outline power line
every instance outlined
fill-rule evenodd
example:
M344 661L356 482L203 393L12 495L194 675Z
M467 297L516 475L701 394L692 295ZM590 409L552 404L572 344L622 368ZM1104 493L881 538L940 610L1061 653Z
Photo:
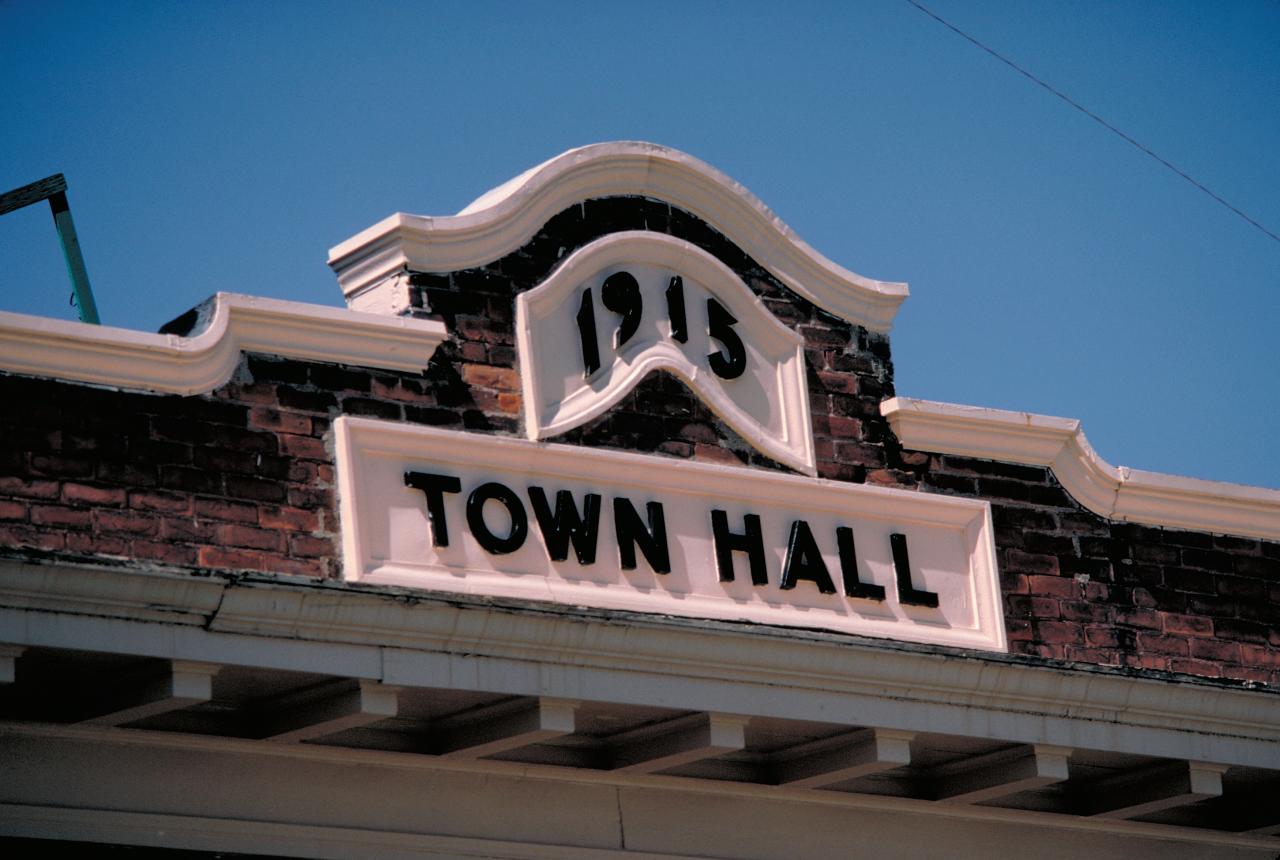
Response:
M1030 80L1152 158L1280 244L1280 236L1269 230L1256 220L1144 145L1040 78L941 17L915 0L904 0L911 5Z

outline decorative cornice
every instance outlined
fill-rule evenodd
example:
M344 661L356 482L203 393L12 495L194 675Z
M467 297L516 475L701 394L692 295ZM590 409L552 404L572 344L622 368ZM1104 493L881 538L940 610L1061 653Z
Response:
M329 262L351 307L389 309L395 304L376 297L377 289L406 269L434 272L454 271L492 262L526 244L546 221L569 206L591 199L621 196L641 196L661 200L692 213L718 229L794 291L841 318L881 332L888 331L899 306L909 293L906 284L873 280L848 271L815 251L742 185L692 156L648 142L611 142L569 150L490 191L454 216L430 217L397 213L331 249Z
M880 409L904 447L917 450L1050 467L1061 484L1080 504L1105 518L1157 526L1280 540L1280 491L1110 466L1090 447L1078 420L896 397L883 402Z
M88 648L118 653L360 677L401 686L432 686L446 669L456 689L482 688L517 695L606 696L621 703L652 701L653 684L685 690L680 706L761 716L818 720L852 709L870 724L961 734L988 731L1009 742L1034 742L1275 768L1280 734L1280 695L1201 682L1138 677L1120 671L1038 666L1011 657L879 642L837 635L562 607L553 612L530 604L268 575L193 577L187 572L0 560L0 641L33 647ZM474 660L490 665L484 674L462 669ZM573 667L567 674L548 667Z
M244 352L258 352L300 359L396 370L422 370L447 333L443 323L404 317L390 317L302 303L220 293L196 310L197 335L186 337L173 334L156 334L4 312L0 312L0 368L4 371L133 389L186 395L211 391L228 381Z

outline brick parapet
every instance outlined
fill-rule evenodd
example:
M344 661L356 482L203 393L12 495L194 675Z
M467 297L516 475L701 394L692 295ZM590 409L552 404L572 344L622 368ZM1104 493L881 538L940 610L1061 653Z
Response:
M181 397L134 393L0 374L0 397L13 406L0 417L0 546L144 560L201 570L253 570L331 578L340 575L331 432L333 419L345 413L506 436L520 433L521 387L514 337L514 297L544 279L573 250L606 233L627 229L659 230L695 243L735 270L777 317L803 335L819 476L824 478L987 499L992 506L1010 650L1031 657L1280 685L1280 544L1111 522L1078 506L1047 469L903 450L880 415L879 403L894 392L888 337L842 321L792 293L712 227L657 200L624 198L589 202L556 215L525 247L485 267L450 273L412 273L415 313L442 319L451 333L422 374L388 372L247 355L230 383L205 396ZM674 376L652 374L610 411L555 441L644 452L669 457L783 469L733 432Z

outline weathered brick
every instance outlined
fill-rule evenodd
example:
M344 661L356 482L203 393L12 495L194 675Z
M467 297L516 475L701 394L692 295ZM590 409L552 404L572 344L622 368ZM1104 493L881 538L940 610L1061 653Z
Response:
M175 513L186 512L192 510L192 500L189 495L159 491L133 491L128 494L128 506L134 509Z
M1213 621L1206 617L1169 613L1163 613L1163 628L1166 633L1190 636L1213 636Z
M59 498L60 484L55 481L50 481L13 476L0 476L0 496L46 500Z
M249 412L249 427L267 430L277 430L289 433L306 435L311 433L312 421L310 417L302 413L282 411L268 406L253 407Z
M29 510L30 521L34 524L62 527L85 528L90 527L92 520L92 511L87 509L33 504Z
M320 516L318 511L285 506L266 505L262 507L259 513L259 523L263 528L293 531L305 531L309 532L318 530L320 526Z
M310 437L281 433L279 437L280 452L288 456L312 459L327 459L329 455L322 440Z
M197 558L197 562L200 566L221 569L246 570L253 570L258 571L265 570L263 554L255 551L236 549L228 549L212 546L199 547Z
M159 529L159 523L158 519L150 515L139 512L126 510L120 511L108 509L97 509L92 512L95 529L101 533L111 533L153 536L157 534Z
M284 537L280 532L238 524L229 523L216 527L215 538L219 544L226 546L264 550L281 551L284 546Z

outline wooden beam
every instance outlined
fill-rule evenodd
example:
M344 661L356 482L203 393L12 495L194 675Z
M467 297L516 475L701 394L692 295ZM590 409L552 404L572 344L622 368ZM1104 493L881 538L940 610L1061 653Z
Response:
M1192 761L1154 767L1110 777L1081 788L1091 795L1089 805L1095 818L1131 819L1222 795L1222 775L1228 766Z
M610 754L612 770L637 773L650 773L669 769L727 753L742 750L745 746L745 728L748 718L732 715L709 713L671 720L659 727L650 727L630 734L613 745Z
M267 740L282 743L302 742L396 716L398 711L398 689L373 680L359 679L354 684L344 681L310 691L300 696L285 697L266 707L276 712L267 716L272 727Z
M16 660L27 650L25 646L19 646L7 644L0 644L0 684L7 684L14 683L16 679Z
M526 703L518 703L514 710L510 703L457 715L436 725L438 754L449 758L472 759L494 755L571 734L575 731L575 715L579 702L540 697L530 706Z
M954 803L981 803L1068 780L1068 761L1072 751L1068 748L1038 745L1028 747L1019 747L973 758L945 766L935 772L934 795L936 799Z
M117 726L209 701L212 697L212 679L221 667L217 665L183 661L168 661L160 674L112 686L107 694L90 703L87 709L95 715L81 721L84 725Z
M846 736L841 742L833 746L829 740L804 746L819 748L790 757L775 764L776 784L792 787L818 788L905 766L910 763L910 742L915 733L894 730L870 729Z

